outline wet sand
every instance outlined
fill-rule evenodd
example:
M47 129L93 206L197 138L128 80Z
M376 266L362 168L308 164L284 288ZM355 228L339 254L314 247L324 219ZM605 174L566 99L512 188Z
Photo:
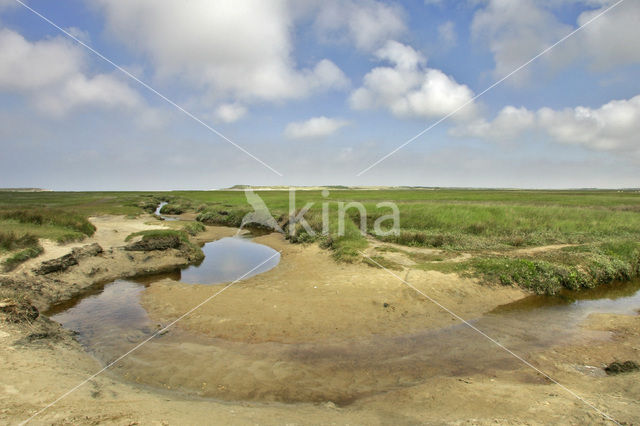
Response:
M296 343L314 341L326 341L373 336L388 336L401 335L450 325L454 320L450 314L430 302L386 271L363 264L338 264L331 257L329 252L314 245L291 245L279 234L271 234L253 239L281 252L281 261L276 268L236 284L228 289L215 301L204 305L195 313L180 321L179 328L231 341ZM472 319L498 306L524 297L526 293L517 288L481 285L474 280L432 271L411 270L410 272L399 272L400 276L464 318ZM168 323L218 290L208 285L197 285L163 281L151 285L142 296L142 304L155 321Z

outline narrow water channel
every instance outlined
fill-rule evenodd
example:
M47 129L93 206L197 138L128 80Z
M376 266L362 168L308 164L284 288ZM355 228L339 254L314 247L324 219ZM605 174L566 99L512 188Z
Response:
M179 218L171 216L169 216L161 214L161 210L164 206L168 204L168 202L167 202L162 201L158 206L154 212L154 216L155 215L166 221L175 221L179 220Z
M463 324L453 322L450 327L397 337L364 337L358 340L289 344L273 342L252 344L228 341L189 333L177 327L151 341L113 367L113 374L133 382L201 397L233 400L292 401L329 401L346 404L360 397L420 383L435 376L460 376L509 370L521 367L517 360ZM52 318L78 333L78 339L92 355L105 364L115 359L155 332L159 326L151 321L140 304L140 296L147 285L159 279L169 278L185 282L212 284L231 281L269 257L274 250L245 239L227 238L205 245L204 263L173 274L146 278L142 280L119 280L106 285L99 293L87 295L55 312ZM615 284L581 292L566 292L557 297L534 296L500 307L472 321L474 325L524 357L553 345L579 343L608 338L607 334L584 329L578 325L591 313L634 313L640 306L640 281ZM260 273L275 267L278 259L253 272Z

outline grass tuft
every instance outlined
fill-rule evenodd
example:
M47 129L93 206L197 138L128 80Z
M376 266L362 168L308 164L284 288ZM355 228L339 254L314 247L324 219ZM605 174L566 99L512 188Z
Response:
M200 222L191 222L183 226L183 230L187 233L192 236L195 236L200 233L205 231L206 229L205 225L204 225Z
M12 270L22 263L32 258L39 256L44 250L41 246L37 245L37 246L27 248L19 251L13 254L7 258L3 261L3 268L5 272L11 271Z
M38 239L35 235L29 234L24 234L19 236L14 232L0 232L0 251L12 251L17 249L21 249L30 247L34 247L38 245Z

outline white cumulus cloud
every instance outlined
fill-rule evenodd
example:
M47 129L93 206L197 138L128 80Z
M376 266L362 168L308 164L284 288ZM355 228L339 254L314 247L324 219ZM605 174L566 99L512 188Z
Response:
M289 3L284 1L240 0L194 0L187 2L176 0L164 1L160 8L154 0L100 0L108 31L129 48L148 57L153 65L158 78L176 79L194 89L203 91L209 98L228 99L245 102L266 100L273 101L306 97L314 92L347 87L348 79L334 63L325 58L310 68L297 68L293 55L292 35L294 19Z
M554 11L564 3L556 1L513 0L490 0L475 13L471 27L471 33L474 40L486 44L494 56L496 78L505 76L582 25L590 23L580 31L556 46L533 64L513 75L509 81L521 84L530 80L536 68L543 64L552 69L562 68L578 61L584 61L599 70L608 70L622 65L640 62L640 51L637 47L637 42L640 38L640 1L626 1L601 15L614 2L606 0L599 1L579 0L573 1L591 9L581 12L574 25L563 24Z
M631 1L620 4L595 20L586 27L577 35L575 43L570 46L578 54L585 55L595 68L606 70L622 65L640 62L640 50L637 45L640 38L640 1ZM606 4L597 9L581 13L578 19L578 25L583 25L602 12L610 4Z
M471 27L472 37L477 41L481 41L487 44L494 57L496 77L502 77L510 73L515 69L567 34L572 30L571 26L559 22L555 15L538 3L532 0L490 0L486 7L477 11L473 19ZM520 70L517 74L512 76L510 81L520 83L527 81L530 76L531 67ZM548 60L548 56L540 59Z
M382 2L370 0L325 0L317 2L314 12L316 16L315 23L316 30L324 37L330 39L347 40L361 50L370 51L377 49L387 41L398 37L407 30L404 20L404 13L400 7Z
M471 136L491 140L515 140L526 132L534 131L545 135L557 143L582 146L594 150L640 155L640 145L637 138L640 133L640 94L629 99L613 100L597 108L580 106L557 110L545 107L534 112L524 108L506 107L491 121L477 120L452 130L455 136Z
M517 108L513 106L505 106L490 123L484 119L477 119L458 127L452 129L451 133L456 136L467 136L478 137L494 141L511 141L518 137L524 132L533 128L535 124L536 117L534 113L523 107Z
M473 93L466 85L460 84L440 70L426 67L426 58L411 47L395 41L390 41L376 52L377 59L389 62L394 66L376 67L365 75L362 86L354 91L349 98L351 107L358 110L386 108L396 116L404 118L414 117L427 118L441 117L452 112L466 104L453 118L467 120L475 115L476 107L472 101Z
M33 42L27 40L17 32L3 28L0 32L0 49L3 53L0 57L0 91L16 93L26 96L43 112L59 116L76 107L89 106L112 108L132 108L142 106L142 101L137 92L111 74L88 75L85 71L85 51L61 38L46 39Z
M324 116L315 117L305 121L288 123L284 131L285 136L290 139L320 139L331 135L343 127L348 125L348 121L340 119L328 118Z
M538 124L543 129L555 140L561 143L582 145L593 149L611 151L619 151L640 153L640 145L637 138L640 133L640 95L627 100L613 100L595 109L581 106L557 111L549 108L543 108L538 111Z

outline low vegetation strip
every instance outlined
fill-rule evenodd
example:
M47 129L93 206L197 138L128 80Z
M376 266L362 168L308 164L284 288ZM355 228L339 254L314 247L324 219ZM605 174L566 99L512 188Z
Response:
M89 236L93 235L96 229L94 225L89 222L88 218L82 215L71 212L59 210L41 209L35 210L9 210L0 212L0 218L7 219L12 219L21 223L39 225L52 225L71 229Z
M3 268L5 272L11 271L12 270L22 263L30 259L38 256L44 251L41 246L37 245L37 246L27 248L14 253L7 258L3 262Z
M37 237L52 239L61 243L81 240L87 236L93 235L96 229L86 216L78 213L56 209L40 208L34 208L30 209L18 209L0 210L0 231L5 234L18 233L30 234Z
M371 190L329 188L329 195L318 190L296 192L296 209L314 203L304 217L317 235L311 234L298 224L294 235L288 234L289 192L285 190L262 191L258 193L279 225L284 229L292 243L317 243L330 250L336 260L350 262L363 260L358 252L366 248L371 237L405 246L410 253L412 247L438 248L444 254L443 262L414 256L415 267L419 268L478 275L487 281L521 286L537 292L552 293L563 287L584 288L614 279L623 279L637 275L636 242L640 241L640 193L636 191L590 190L558 191L488 190L466 190L431 188L414 188ZM240 226L245 215L253 211L242 191L173 191L169 192L15 193L0 193L0 231L34 235L63 241L92 234L88 215L107 214L138 214L154 211L161 201L165 201L164 213L196 212L198 224L187 224L178 238L183 242L200 231L202 225ZM394 201L400 212L400 234L379 237L372 234L375 221L390 212L375 207L381 201ZM337 231L338 202L360 201L367 210L366 235L361 234L359 228L360 219L357 209L348 210L344 234ZM570 244L577 247L525 255L523 249L554 244ZM322 203L328 203L329 233L322 235ZM455 262L445 260L462 254L471 259ZM157 238L161 234L149 234L145 238Z
M512 257L507 254L490 256L479 255L467 261L451 265L453 271L463 274L478 276L488 282L506 285L517 285L537 293L554 294L565 288L572 290L591 288L617 280L628 280L640 276L640 244L633 241L619 241L562 248L523 257Z
M5 251L12 251L18 249L22 249L30 247L34 247L38 245L38 239L35 235L29 234L18 235L14 232L0 232L0 252Z

